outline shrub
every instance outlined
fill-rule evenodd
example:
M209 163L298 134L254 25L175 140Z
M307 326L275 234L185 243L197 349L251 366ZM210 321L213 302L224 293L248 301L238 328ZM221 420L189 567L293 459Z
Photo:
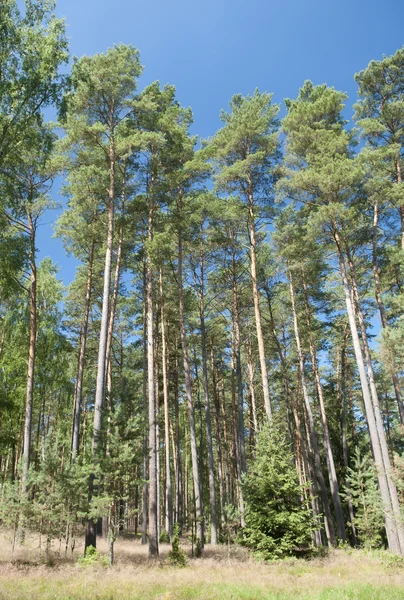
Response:
M170 540L168 532L164 529L163 529L160 534L159 541L161 543L170 543Z
M186 564L186 555L184 551L180 546L179 537L179 528L178 524L175 524L173 531L172 545L172 549L168 554L168 559L171 565L175 566L184 567Z
M94 547L90 545L87 548L84 556L80 557L77 561L77 565L78 564L83 567L100 566L104 567L108 566L108 558L104 556Z

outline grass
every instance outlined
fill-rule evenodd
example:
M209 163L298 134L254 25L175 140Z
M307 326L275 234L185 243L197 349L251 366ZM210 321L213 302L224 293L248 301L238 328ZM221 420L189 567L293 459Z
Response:
M58 559L55 546L52 566L48 566L38 559L38 539L33 537L28 539L25 546L17 549L11 562L8 542L0 536L0 600L179 600L404 600L404 567L402 561L397 561L387 553L370 554L362 551L334 550L327 556L307 561L302 559L269 563L256 562L245 549L234 547L229 561L226 547L206 547L202 560L189 558L188 565L184 568L169 567L166 557L170 546L162 545L160 558L152 561L148 559L147 550L138 540L119 539L116 545L116 565L112 568L92 567L82 568L74 562L82 552L82 548L77 548L72 559ZM102 553L107 553L107 542L100 540L97 544Z

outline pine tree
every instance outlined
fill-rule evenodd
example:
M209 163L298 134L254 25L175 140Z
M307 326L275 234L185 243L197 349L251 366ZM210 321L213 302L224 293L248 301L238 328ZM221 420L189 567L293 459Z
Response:
M243 480L245 500L245 525L242 530L244 544L253 549L257 555L267 560L310 552L311 542L311 533L315 526L311 513L301 501L302 492L293 463L293 458L289 445L278 428L265 424L257 436L256 453Z

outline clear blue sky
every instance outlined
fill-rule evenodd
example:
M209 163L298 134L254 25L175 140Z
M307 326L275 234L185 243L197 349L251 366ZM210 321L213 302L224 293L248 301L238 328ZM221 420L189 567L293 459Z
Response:
M152 81L175 84L180 104L192 107L194 114L193 132L203 137L212 136L220 125L218 115L234 93L252 93L257 86L262 91L274 92L274 101L281 103L285 97L295 97L303 81L310 78L315 84L326 83L349 93L349 108L355 100L356 86L353 80L354 73L366 67L370 60L391 54L404 45L404 0L342 0L335 2L328 0L147 0L142 2L131 0L58 0L56 14L66 18L71 54L78 56L102 52L116 43L131 43L139 49L144 72L140 82L140 89ZM53 239L50 222L56 213L46 214L39 238L40 256L50 255L61 267L60 275L66 284L73 280L76 262L66 257L60 242Z

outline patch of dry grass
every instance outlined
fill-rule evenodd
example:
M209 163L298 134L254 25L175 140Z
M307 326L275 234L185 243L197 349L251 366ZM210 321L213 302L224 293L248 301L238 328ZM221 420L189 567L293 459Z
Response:
M324 600L402 600L404 596L404 568L381 557L373 556L360 551L348 552L340 550L331 552L328 556L307 561L303 559L273 563L256 562L244 548L232 547L230 561L227 555L227 548L206 546L202 560L189 558L188 566L182 569L168 566L165 558L170 546L162 544L160 558L151 561L147 555L147 547L142 546L138 540L119 539L116 545L116 564L112 569L97 567L81 568L74 563L74 558L82 554L83 548L79 546L75 551L75 557L69 560L59 559L55 554L52 568L38 561L38 537L28 537L25 547L16 548L14 559L11 563L9 549L4 539L0 540L0 600L135 600L140 599L193 600L212 600L231 599L254 600L264 599L271 600L309 599ZM107 543L99 539L98 547L101 552L107 553ZM54 543L53 552L57 553L58 548Z

